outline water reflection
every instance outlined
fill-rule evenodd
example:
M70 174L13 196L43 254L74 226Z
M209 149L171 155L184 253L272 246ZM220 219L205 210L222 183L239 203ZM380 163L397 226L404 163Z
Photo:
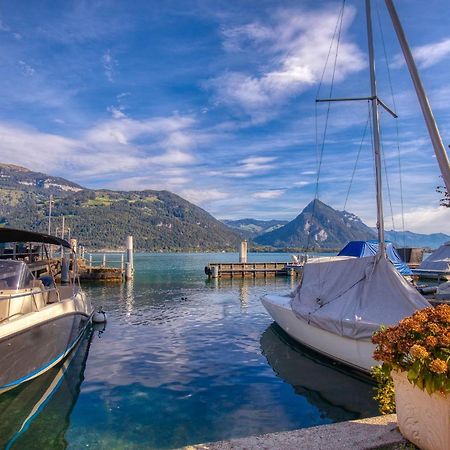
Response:
M81 340L79 344L63 363L59 364L36 379L22 385L16 389L7 392L0 397L0 447L8 449L42 448L65 449L67 445L65 434L69 425L70 414L80 392L80 386L84 378L84 372L92 334L91 328Z
M373 416L378 414L376 403L373 399L373 385L368 377L356 372L352 372L309 350L295 342L274 323L263 332L260 342L262 351L276 375L292 386L297 394L307 398L310 403L316 405L322 414L334 421L341 421Z

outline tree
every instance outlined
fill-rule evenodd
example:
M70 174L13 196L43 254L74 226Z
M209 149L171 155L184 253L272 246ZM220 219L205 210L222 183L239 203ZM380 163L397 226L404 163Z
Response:
M440 204L441 206L450 207L450 196L445 186L438 186L436 189L437 192L443 195L443 196L440 201Z

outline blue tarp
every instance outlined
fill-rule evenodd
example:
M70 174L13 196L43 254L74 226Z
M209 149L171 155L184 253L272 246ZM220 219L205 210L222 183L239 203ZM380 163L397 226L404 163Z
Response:
M338 256L347 256L362 257L375 255L378 250L379 242L376 240L371 240L367 241L350 241L338 254ZM412 275L412 271L401 258L393 245L391 241L386 241L386 253L388 258L402 275Z

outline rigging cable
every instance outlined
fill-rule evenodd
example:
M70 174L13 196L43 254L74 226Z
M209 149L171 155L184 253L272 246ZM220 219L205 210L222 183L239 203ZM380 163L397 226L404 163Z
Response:
M397 118L395 118L396 137L397 151L398 162L399 178L400 196L401 210L401 215L403 238L403 246L406 247L405 221L404 208L403 184L402 179L402 173L401 154L399 132L399 127ZM379 10L378 3L376 3L377 7L376 7L378 26L379 26L381 39L387 71L388 81L392 101L394 110L395 111L397 110L391 74L388 59L385 42L382 24Z
M319 96L320 91L322 86L331 52L337 33L336 46L336 51L334 57L334 61L329 93L330 99L332 95L337 63L337 58L339 50L345 5L345 0L343 0L336 23L325 64L318 87L316 97L316 101ZM328 102L322 141L319 150L318 133L318 124L317 101L315 104L315 120L316 142L316 156L317 168L315 194L311 216L311 220L315 218L316 201L319 196L319 185L321 168L323 159L323 155L327 131L331 106L331 102ZM311 240L311 224L307 231L308 235L307 242L305 249L305 255L309 248Z
M367 102L369 108L367 121L366 122L362 137L355 162L350 181L345 200L344 204L343 211L345 211L350 193L355 174L359 160L364 141L365 141L366 134L370 119L371 119L370 108L370 104L371 103Z

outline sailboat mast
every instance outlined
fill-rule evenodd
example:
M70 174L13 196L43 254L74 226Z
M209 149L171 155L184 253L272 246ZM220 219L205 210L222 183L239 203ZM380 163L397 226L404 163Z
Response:
M382 178L381 151L380 126L379 121L378 104L376 79L373 38L370 0L365 0L366 10L367 29L368 39L369 60L371 89L371 100L373 137L375 166L376 184L377 214L377 225L379 246L378 253L385 256L384 218L383 211Z
M425 120L439 166L443 178L448 192L450 193L450 166L448 156L444 146L427 97L418 73L414 60L392 0L385 0L386 5L388 10L408 67Z

